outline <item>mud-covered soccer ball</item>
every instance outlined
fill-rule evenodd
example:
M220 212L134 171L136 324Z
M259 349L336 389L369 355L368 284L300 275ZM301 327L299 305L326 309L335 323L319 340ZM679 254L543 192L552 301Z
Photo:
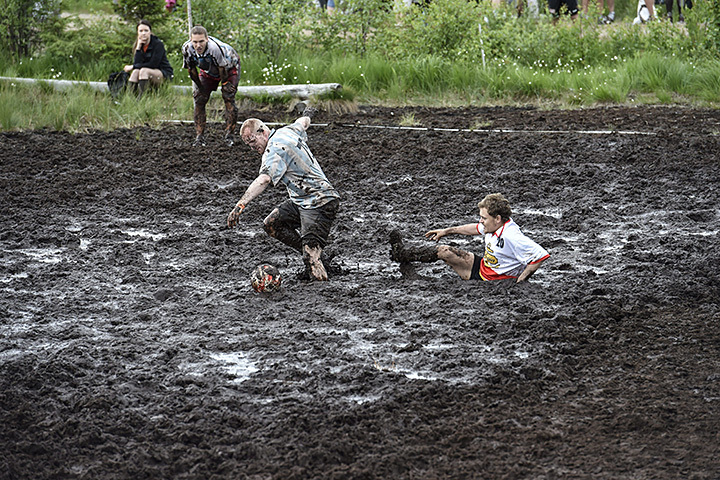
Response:
M257 292L272 292L276 291L280 288L282 281L282 276L277 268L268 264L263 264L256 267L251 274L251 284L253 289Z

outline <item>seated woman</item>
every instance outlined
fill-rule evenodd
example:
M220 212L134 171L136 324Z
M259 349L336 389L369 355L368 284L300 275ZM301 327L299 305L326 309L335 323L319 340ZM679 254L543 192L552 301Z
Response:
M133 64L124 66L124 71L130 74L128 85L131 91L137 91L138 99L142 96L148 85L148 81L152 85L159 85L166 79L173 79L173 69L168 59L163 42L151 32L151 24L146 20L140 20L137 27L137 38L134 47L134 57Z

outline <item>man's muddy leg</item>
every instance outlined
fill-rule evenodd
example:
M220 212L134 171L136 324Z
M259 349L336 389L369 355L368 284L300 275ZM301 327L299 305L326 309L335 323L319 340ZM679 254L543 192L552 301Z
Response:
M326 270L320 258L323 249L318 246L312 247L305 245L303 247L303 260L307 268L309 268L313 277L320 281L327 281L328 278Z
M268 235L278 240L296 250L299 252L304 254L301 240L299 233L291 226L278 220L280 212L278 208L276 208L264 219L264 229Z
M474 254L455 247L444 245L437 246L437 257L442 260L447 264L464 280L470 279L474 258Z

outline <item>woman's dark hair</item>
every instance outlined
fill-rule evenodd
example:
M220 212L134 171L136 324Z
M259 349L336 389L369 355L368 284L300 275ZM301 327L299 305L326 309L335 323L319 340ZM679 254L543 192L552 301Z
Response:
M150 23L148 20L142 19L140 19L136 27L136 31L138 30L137 29L140 25L144 25L148 27L148 28L152 33L152 28ZM138 39L136 36L136 39L133 45L133 51L134 53L138 46Z

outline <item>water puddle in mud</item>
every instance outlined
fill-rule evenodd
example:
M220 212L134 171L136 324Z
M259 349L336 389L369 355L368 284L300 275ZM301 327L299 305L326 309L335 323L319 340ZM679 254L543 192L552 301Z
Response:
M242 353L208 353L208 360L199 362L186 362L180 366L181 371L189 375L199 376L203 376L209 371L220 369L233 379L229 382L236 384L241 383L249 379L252 374L260 370L255 363L248 359L246 355Z
M167 237L167 235L159 233L152 233L146 230L142 229L130 229L126 230L121 230L121 232L131 237L138 237L147 239L151 239L156 242Z

